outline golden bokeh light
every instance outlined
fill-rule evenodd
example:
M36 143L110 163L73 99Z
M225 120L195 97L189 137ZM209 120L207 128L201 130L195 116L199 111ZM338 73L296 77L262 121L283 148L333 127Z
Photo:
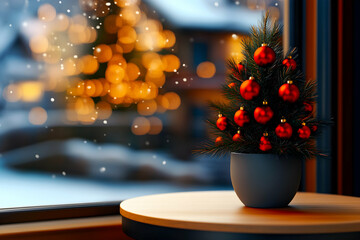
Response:
M40 125L44 124L47 120L48 116L46 110L44 108L40 107L35 107L30 110L28 117L29 122L34 125Z
M43 53L47 51L49 43L48 44L48 40L45 36L39 35L31 37L29 44L30 45L30 49L35 53Z
M129 89L129 85L127 83L123 82L121 83L115 84L111 84L110 87L109 95L114 98L120 98L124 97L127 93Z
M64 14L58 14L55 19L52 25L53 29L60 32L64 31L68 28L69 24L69 18Z
M118 39L120 43L125 44L130 44L135 42L137 37L137 35L135 29L131 27L127 26L123 26L118 32Z
M100 63L107 62L112 58L112 51L110 47L108 45L104 44L99 44L101 45L96 46L93 53L94 55Z
M170 54L166 55L165 54L162 58L162 62L164 67L164 71L169 72L173 72L177 71L180 67L180 61L178 57L174 55Z
M101 101L97 103L95 108L97 113L98 119L103 120L103 119L107 119L111 116L112 112L112 108L110 104L108 102L104 101Z
M174 110L178 108L181 104L181 100L178 94L177 94L173 92L167 92L169 93L165 93L164 96L168 101L169 102L169 106L166 108L170 110Z
M48 22L49 22L55 19L56 15L56 11L54 7L52 5L48 4L43 4L43 5L39 7L38 12L38 18L43 21Z
M117 65L123 68L124 69L128 68L127 67L127 63L125 59L122 54L114 54L110 61L109 60L108 65Z
M77 114L82 115L88 115L94 112L95 108L95 105L93 99L89 97L80 97L76 99L75 106L75 110Z
M20 92L21 90L21 100L25 102L35 102L40 101L43 95L43 85L41 82L35 81L25 81L27 82L22 82L18 84L18 88Z
M8 86L4 88L3 93L3 97L4 97L6 101L11 102L16 102L20 100L21 98L21 90L14 84L9 84Z
M166 112L167 109L169 109L170 103L168 99L162 95L159 95L156 97L157 107L158 105L157 110L158 113L162 113Z
M117 65L109 65L106 70L105 75L106 80L110 82L115 84L119 83L123 80L125 73L124 69L121 67Z
M91 55L86 55L81 58L81 60L83 65L83 69L82 70L84 74L88 74L89 75L93 74L98 70L99 66L99 64L95 57Z
M148 119L150 122L150 131L147 133L151 135L156 135L160 133L162 131L163 127L162 121L157 117L151 116L153 117L149 117Z
M131 129L133 134L138 135L143 135L147 134L150 130L151 127L150 122L147 118L143 117L138 117L133 120Z
M216 67L215 66L212 62L207 61L200 63L197 67L197 68L196 72L199 77L204 78L211 78L215 75L216 71Z
M128 63L126 70L126 73L129 81L133 81L137 79L140 75L141 74L140 71L139 67L134 63Z
M145 77L145 81L154 83L157 87L160 87L164 85L166 79L165 74L161 71L148 71Z
M157 104L155 100L146 100L139 102L137 105L137 110L139 114L146 116L152 115L156 112L157 108Z
M176 41L176 39L175 35L172 31L168 30L164 30L162 33L164 44L164 48L169 48L174 46Z

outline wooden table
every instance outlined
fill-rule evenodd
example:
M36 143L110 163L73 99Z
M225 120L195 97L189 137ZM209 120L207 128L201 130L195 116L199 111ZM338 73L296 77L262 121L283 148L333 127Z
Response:
M337 195L298 192L288 208L260 209L244 207L233 191L210 191L208 192L190 192L152 195L130 199L122 202L120 206L120 212L123 217L123 229L125 233L137 240L150 239L162 240L179 239L183 240L190 239L222 240L243 239L251 240L268 239L285 240L304 239L326 239L347 240L352 239L360 240L360 198Z

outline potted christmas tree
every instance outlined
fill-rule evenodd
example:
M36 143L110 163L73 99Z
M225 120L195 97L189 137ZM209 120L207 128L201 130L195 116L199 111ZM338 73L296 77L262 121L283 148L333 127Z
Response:
M294 58L296 53L295 49L285 53L282 48L281 35L281 27L277 22L271 23L267 12L259 27L251 27L250 37L242 41L244 58L242 62L238 63L233 60L228 61L229 72L227 82L223 87L223 93L228 102L224 103L211 103L211 107L215 109L219 118L208 121L217 136L215 141L207 142L203 150L214 154L227 152L231 152L231 178L235 191L242 202L247 206L265 208L287 206L295 195L300 183L302 159L311 158L317 154L314 137L318 124L313 115L313 107L315 103L316 82L312 81L306 81Z

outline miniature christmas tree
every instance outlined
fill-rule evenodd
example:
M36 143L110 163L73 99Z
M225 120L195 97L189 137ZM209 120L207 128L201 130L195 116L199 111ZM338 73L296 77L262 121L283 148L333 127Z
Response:
M208 121L214 133L217 137L215 141L206 142L203 151L215 154L229 152L256 153L266 153L294 155L309 158L317 154L317 150L313 139L317 129L318 123L313 115L315 100L316 83L312 80L306 81L294 58L296 59L296 49L284 53L281 40L281 26L276 22L270 22L268 12L264 17L262 22L258 28L251 27L250 37L242 41L244 58L242 62L238 63L231 59L227 63L229 71L226 83L223 87L223 94L228 101L224 103L210 103L211 107L219 114L217 119Z

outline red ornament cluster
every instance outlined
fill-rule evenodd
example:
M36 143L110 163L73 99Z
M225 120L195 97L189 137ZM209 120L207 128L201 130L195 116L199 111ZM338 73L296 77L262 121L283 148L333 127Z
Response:
M291 68L292 71L295 70L297 65L295 60L291 58L293 57L290 56L288 57L287 58L283 60L282 64L288 69Z
M272 149L272 147L271 142L270 142L268 137L268 133L265 132L261 138L260 139L259 149L262 151L268 151Z
M254 54L254 60L256 64L262 67L267 67L274 63L276 58L276 55L273 49L268 46L267 44L263 43L262 46L257 49Z

